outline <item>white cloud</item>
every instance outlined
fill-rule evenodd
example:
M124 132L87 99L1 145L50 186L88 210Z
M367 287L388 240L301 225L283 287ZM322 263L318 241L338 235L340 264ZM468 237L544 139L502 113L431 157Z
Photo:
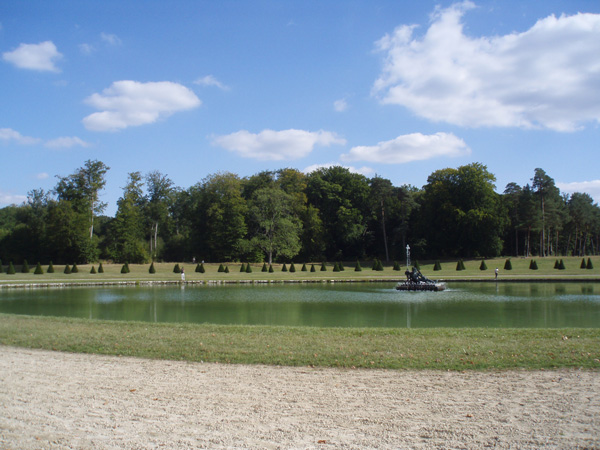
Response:
M91 44L83 43L79 45L79 48L82 53L86 55L88 55L95 51L95 48Z
M12 141L18 144L23 145L33 145L39 143L41 140L37 138L30 137L22 135L18 132L9 128L0 128L0 141L8 142Z
M358 146L351 148L350 152L341 156L342 161L364 161L393 164L398 164L441 157L455 157L467 155L471 152L469 148L463 140L450 133L439 132L432 135L424 135L420 133L414 133L400 136L392 140L380 142L373 146Z
M21 195L9 193L1 191L0 192L0 204L6 205L19 204L23 203L27 200L27 196L25 195Z
M571 194L577 192L582 193L586 193L592 197L594 201L600 203L600 180L591 180L593 181L573 182L568 183L562 182L557 182L556 185L561 191Z
M212 75L208 75L206 76L198 79L194 81L194 84L198 84L198 85L210 87L213 86L225 91L226 91L230 90L229 86L226 85L221 82Z
M334 102L334 110L338 112L343 112L347 110L348 106L347 101L344 99L339 99Z
M62 59L63 55L57 51L55 44L50 41L46 41L39 44L20 44L18 48L11 52L7 52L3 53L3 59L8 62L13 64L17 67L27 69L43 71L59 72L60 70L54 65L58 60Z
M117 36L113 34L110 34L102 32L101 35L101 39L111 45L121 45L122 43L121 39Z
M352 173L356 173L361 174L368 177L374 174L375 170L371 168L364 166L360 168L356 168L352 166L340 165L342 164L331 162L333 163L315 164L311 165L305 168L302 172L306 174L313 172L322 168L337 167L341 167L347 169Z
M168 117L176 112L195 108L201 105L201 101L191 90L184 86L176 83L166 81L162 82L149 82L145 83L128 80L114 82L109 88L103 90L101 94L96 93L87 98L84 102L102 111L91 114L81 121L88 130L97 131L114 131L133 126L137 126L152 123L162 118Z
M90 144L77 137L61 137L46 141L44 145L50 148L70 148L75 146L88 147L90 146Z
M43 173L39 173L36 175L36 179L41 180L47 179L49 178L49 174L45 172L41 172Z
M232 151L243 157L264 160L290 160L303 158L312 152L315 146L329 146L333 144L346 144L345 139L339 137L334 133L321 130L317 132L312 132L301 130L289 129L280 131L264 130L257 134L243 130L227 135L214 137L212 143L227 150Z
M386 55L383 70L373 87L373 92L383 103L402 105L424 118L466 126L499 126L529 128L545 128L561 131L572 131L591 121L600 122L600 14L581 14L540 19L527 31L499 36L470 37L463 33L462 16L475 5L467 1L435 12L429 27L422 37L414 37L416 26L402 25L378 41L377 48Z

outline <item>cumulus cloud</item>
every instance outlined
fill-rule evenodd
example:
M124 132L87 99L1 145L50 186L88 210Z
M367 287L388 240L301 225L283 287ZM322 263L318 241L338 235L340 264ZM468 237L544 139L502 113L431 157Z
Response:
M424 135L420 133L415 133L399 136L392 140L380 142L372 146L358 146L351 148L349 153L341 156L342 161L365 161L381 163L398 164L441 157L456 157L470 154L470 149L463 140L450 133L439 132L432 135Z
M113 34L110 34L102 32L101 35L101 40L111 45L121 45L122 41L119 37Z
M368 177L374 174L375 170L371 168L364 166L360 168L356 168L352 166L341 165L340 163L333 163L315 164L311 165L305 168L302 172L306 174L313 172L322 168L337 167L341 167L347 169L352 173L356 173L361 174Z
M20 44L18 48L10 52L3 53L3 59L19 68L43 71L59 72L60 70L56 67L55 63L64 57L57 49L54 43L50 41L46 41L38 44Z
M600 14L578 14L571 16L551 16L538 20L530 29L501 36L470 37L464 34L462 20L464 13L475 6L472 2L466 1L434 12L430 26L422 36L415 36L416 25L402 25L376 43L377 49L385 55L383 69L373 88L373 92L383 103L402 105L424 118L470 127L491 126L552 129L559 131L572 131L591 121L600 122Z
M586 193L592 197L595 202L600 202L600 180L591 180L593 181L573 182L568 183L562 182L557 182L556 185L561 191L571 194L577 192L582 193Z
M0 128L0 142L6 142L4 143L14 142L20 145L33 145L39 143L41 140L37 138L30 137L22 135L18 132L9 128Z
M27 200L27 196L25 195L21 195L0 191L0 204L7 205L20 204L26 201Z
M60 137L58 138L46 141L44 145L50 148L70 148L75 146L88 147L91 145L78 137Z
M230 90L229 86L228 86L224 84L213 76L214 75L207 75L194 81L194 83L203 86L212 87L216 87L222 90L226 91Z
M334 110L338 112L343 112L347 110L348 106L346 99L339 99L334 102Z
M329 146L335 144L346 144L345 139L339 137L334 133L322 130L314 132L292 129L276 131L266 129L257 134L243 130L227 135L213 137L212 143L227 150L232 151L243 157L264 160L271 160L275 161L299 159L304 157L311 153L315 146Z
M168 81L144 83L130 80L116 81L101 93L96 93L87 98L84 102L101 111L85 117L82 122L88 130L97 131L116 131L132 126L137 126L155 122L160 119L168 117L177 112L192 109L201 105L200 99L189 89L182 85Z

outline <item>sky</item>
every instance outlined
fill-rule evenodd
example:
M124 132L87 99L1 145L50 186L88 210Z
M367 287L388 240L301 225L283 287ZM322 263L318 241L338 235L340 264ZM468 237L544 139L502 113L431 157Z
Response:
M98 160L110 167L101 199L108 204L105 213L113 216L129 173L159 171L184 190L217 172L232 172L244 178L269 169L295 168L307 173L320 167L340 165L369 177L382 176L397 186L407 184L422 188L433 171L478 162L496 177L496 190L501 193L511 181L523 186L530 182L536 168L543 168L563 193L586 192L600 203L600 0L492 0L486 1L316 0L194 1L130 0L5 0L0 3L0 207L24 202L31 189L53 190L59 177L72 174L88 160Z

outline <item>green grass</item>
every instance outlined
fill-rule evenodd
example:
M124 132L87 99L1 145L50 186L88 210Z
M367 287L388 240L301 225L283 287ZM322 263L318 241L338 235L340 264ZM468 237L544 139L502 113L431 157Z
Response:
M581 280L590 279L600 280L600 257L592 257L594 269L580 269L581 257L563 258L567 270L554 270L555 257L535 258L539 269L530 271L529 266L531 258L511 258L513 270L508 271L503 269L506 258L486 259L488 270L480 271L481 260L464 260L466 271L456 271L456 261L442 261L442 271L433 271L434 261L420 262L422 274L432 279L457 280L475 279L482 280L494 278L494 268L499 267L499 280L576 278ZM205 264L206 273L202 274L195 272L195 264L181 263L178 264L185 267L186 281L196 282L217 281L230 281L234 282L266 280L276 282L305 280L309 281L346 280L401 280L405 278L403 266L402 271L394 271L392 263L385 266L384 271L372 271L368 262L361 262L364 269L360 272L354 272L354 262L345 262L345 271L333 273L333 263L329 264L326 272L320 271L320 262L315 262L316 272L301 272L302 263L296 264L296 272L282 272L282 265L274 265L274 273L261 272L262 263L252 264L252 273L239 273L241 263L228 263L230 273L221 273L217 272L219 264ZM42 283L99 282L130 281L180 281L180 274L173 273L174 263L155 263L156 273L151 275L148 271L150 264L129 265L131 272L127 274L121 274L121 264L103 264L105 273L90 274L91 265L79 265L79 273L63 274L64 265L55 265L55 274L46 274L47 266L43 266L44 274L36 275L32 272L25 274L20 273L20 266L16 266L17 273L13 275L6 274L6 265L0 276L0 284ZM98 269L97 263L94 267Z
M462 370L579 368L588 369L600 369L600 329L383 329L379 328L359 329L296 327L201 325L195 324L162 324L21 316L0 314L0 344L60 351L129 356L146 358L226 363L357 368Z

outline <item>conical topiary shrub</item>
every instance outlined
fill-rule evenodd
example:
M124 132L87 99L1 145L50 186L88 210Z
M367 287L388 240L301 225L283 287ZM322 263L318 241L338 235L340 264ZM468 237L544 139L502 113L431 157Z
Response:
M322 262L321 266L320 271L327 271L326 263L324 262Z
M372 266L372 270L375 271L377 271L379 266L378 265L378 260L376 259L374 259Z
M274 268L273 270L272 264L269 264L269 267L268 272L270 273L274 273Z
M559 265L558 269L560 270L564 270L566 269L563 259L561 259L559 263Z
M480 270L483 271L488 269L487 265L485 261L486 260L482 260L480 266Z
M333 272L339 272L340 270L339 271L339 266L337 262L334 263Z
M342 262L338 262L338 265L339 271L343 271L345 270L344 266Z
M457 260L456 271L460 271L465 270L462 267L461 260L459 260L458 262Z
M420 264L418 260L416 260L414 264L414 267L418 270L420 271L421 269Z
M250 263L247 263L246 268L246 273L252 273L253 271L251 266Z
M289 272L293 273L296 272L295 266L293 262L290 265Z
M557 260L559 259L555 260L554 269L559 269L559 260Z
M79 271L77 266L75 262L71 268L71 273L78 273Z
M588 258L587 262L586 269L590 269L589 270L593 269L593 265L591 259L592 258Z
M308 270L306 266L306 263L303 263L303 265L301 269L302 273L303 272L309 271Z
M284 263L282 267L282 272L287 272L288 270L286 264Z
M104 273L104 271L103 267L102 262L100 262L98 270L98 273Z
M34 274L36 275L40 275L44 273L41 265L40 262L38 262L35 269Z
M581 262L580 267L582 269L586 269L586 261L584 257Z
M268 272L268 268L266 264L266 262L264 262L262 267L261 272Z
M224 273L228 273L230 272L228 266L226 265L224 269Z
M173 269L173 273L181 273L181 269L178 263L176 263Z
M62 273L67 274L71 274L71 269L69 265L67 264L65 267L64 272Z
M396 261L394 261L393 265L393 269L394 271L398 271L400 270L400 266L398 262Z
M205 268L203 264L204 263L200 263L199 273L205 273Z
M512 270L512 264L510 259L508 259L505 261L504 270Z
M437 261L435 262L433 270L435 271L439 271L442 270L441 264L439 260L435 260Z
M311 267L310 272L316 272L316 270L314 264L311 264Z
M124 263L122 267L120 272L123 274L125 274L129 273L129 269L127 263Z
M533 258L530 262L529 269L532 270L538 270L538 266L536 261Z
M7 273L8 275L12 275L16 274L16 272L13 264L11 260L7 269Z
M357 260L355 267L354 271L355 270L357 272L362 271L362 268L359 261Z
M21 273L29 273L30 271L30 269L27 260L24 260L24 261L21 268Z
M156 272L155 265L154 267L154 262L152 262L149 268L149 273L151 274L155 274Z
M225 268L221 262L218 269L219 270L217 271L221 273L225 271Z
M47 273L54 273L54 269L52 261L50 261L49 264L47 271Z
M242 263L240 267L240 273L245 272L246 272L246 267L244 263Z
M97 272L95 268L96 267L92 265L90 272L90 274L96 274Z

